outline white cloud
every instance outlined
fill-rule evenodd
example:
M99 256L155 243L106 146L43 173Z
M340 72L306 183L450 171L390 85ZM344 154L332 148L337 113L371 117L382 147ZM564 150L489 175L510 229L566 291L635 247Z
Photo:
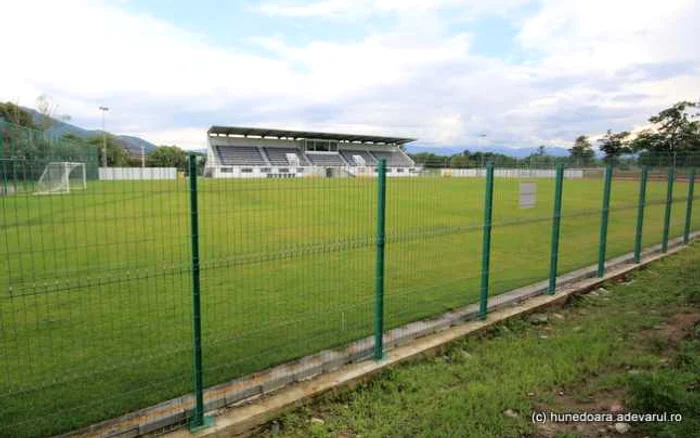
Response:
M515 6L531 2L531 0L492 0L487 2L479 0L434 0L430 1L420 0L323 0L312 2L301 2L280 1L263 2L256 9L265 14L300 18L317 17L340 19L352 19L373 14L394 12L418 14L447 7L464 9L464 18L474 18L479 15L505 11Z
M649 2L543 1L534 13L518 20L519 32L515 42L520 61L474 54L475 37L468 30L454 30L455 18L470 20L489 15L507 16L524 2L509 0L491 2L449 0L434 2L386 0L375 2L328 0L308 4L264 3L259 10L267 14L307 20L397 14L393 25L349 42L324 39L296 45L284 36L250 35L249 40L264 50L265 55L217 46L205 35L189 32L154 17L128 13L115 4L71 0L64 2L14 2L3 5L3 31L8 35L22 35L21 43L3 45L3 58L13 60L12 67L1 69L0 98L32 106L37 95L47 92L79 124L98 126L100 103L111 107L107 125L116 132L139 135L156 142L201 147L209 124L242 124L414 136L429 144L474 144L478 142L518 145L570 143L577 134L602 132L607 128L628 129L641 124L653 112L678 100L700 97L700 53L693 47L700 10L694 1L670 0L661 5ZM449 16L440 10L449 6Z

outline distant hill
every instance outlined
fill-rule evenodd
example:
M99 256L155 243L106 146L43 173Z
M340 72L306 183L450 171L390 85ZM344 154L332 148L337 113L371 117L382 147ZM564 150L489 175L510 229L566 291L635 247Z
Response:
M135 136L119 135L118 137L120 142L131 156L140 158L142 146L145 153L148 154L156 149L155 145L145 140Z
M48 135L57 137L61 137L65 135L70 134L80 138L87 139L96 136L102 135L102 130L88 130L60 120L53 119L54 123L47 131ZM141 138L133 136L125 135L112 134L131 157L137 159L141 157L141 148L143 147L146 154L150 153L156 149L156 145ZM32 114L33 120L37 125L41 119L41 114L36 110L29 108L23 108Z
M524 158L532 154L537 152L537 147L527 147L519 148L507 146L449 146L433 147L417 144L419 145L408 145L406 149L408 153L419 153L424 152L447 156L461 153L465 150L472 152L485 152L498 153L517 158ZM567 148L561 147L546 147L545 152L550 155L560 157L564 157L569 156L569 152Z

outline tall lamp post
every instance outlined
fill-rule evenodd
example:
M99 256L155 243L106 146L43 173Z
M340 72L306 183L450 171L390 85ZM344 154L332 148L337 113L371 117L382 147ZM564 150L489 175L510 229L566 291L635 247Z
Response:
M102 166L106 168L107 166L107 147L106 142L105 119L105 113L110 110L109 109L108 107L104 106L100 106L99 109L102 113L102 122L103 144L103 153Z

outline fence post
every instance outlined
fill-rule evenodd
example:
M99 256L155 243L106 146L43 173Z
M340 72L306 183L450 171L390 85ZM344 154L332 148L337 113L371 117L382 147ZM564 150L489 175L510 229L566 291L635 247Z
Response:
M386 159L379 160L378 175L377 225L376 252L376 278L374 328L374 356L375 360L381 360L383 356L384 306L384 261L385 239L385 220L386 186Z
M641 254L643 230L644 211L645 207L646 189L648 174L648 169L646 165L642 169L640 184L639 195L637 218L634 252L634 259L635 263L641 263Z
M548 293L551 295L555 293L556 285L558 259L561 215L564 168L563 163L559 163L556 168L555 194L554 203L552 230L551 252Z
M196 154L189 154L189 187L190 209L191 239L192 298L193 320L193 342L194 362L193 375L195 395L195 404L190 421L190 431L195 431L210 426L213 422L213 418L204 416L203 388L202 359L201 336L201 313L200 290L199 230L198 223L197 178L197 171Z
M613 164L609 164L606 168L604 186L602 211L601 220L598 263L597 276L603 278L605 271L606 246L607 244L607 235L609 212L611 187L613 168Z
M688 244L691 225L692 211L693 200L694 192L695 168L691 168L689 176L689 183L687 199L686 212L684 232L683 239L684 244Z
M663 253L667 252L670 227L671 214L673 198L673 190L675 175L675 169L672 164L669 169L668 178L667 188L666 205L663 230L662 247L662 251Z
M481 282L480 287L480 298L479 315L481 319L485 319L487 314L489 280L490 258L491 235L492 223L492 209L494 178L494 165L492 161L486 164L486 179L485 194L484 215L482 253Z

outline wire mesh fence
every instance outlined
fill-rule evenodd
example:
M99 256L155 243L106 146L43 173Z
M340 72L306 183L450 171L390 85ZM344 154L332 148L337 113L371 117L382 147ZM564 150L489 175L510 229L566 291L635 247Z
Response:
M513 289L548 279L553 270L560 275L623 254L700 229L700 218L692 213L695 158L644 160L583 168L561 162L499 163L481 167L446 167L445 163L422 163L415 172L383 172L330 166L292 178L252 179L183 178L163 180L98 180L96 150L42 137L35 133L6 126L3 135L0 298L0 437L38 436L65 432L324 350L363 340L371 347L378 326L382 333L493 297ZM48 165L65 162L85 164L85 189L43 195L36 187ZM559 183L561 206L555 201ZM196 421L203 410L189 414ZM193 337L200 323L201 337ZM639 196L645 180L644 200Z

